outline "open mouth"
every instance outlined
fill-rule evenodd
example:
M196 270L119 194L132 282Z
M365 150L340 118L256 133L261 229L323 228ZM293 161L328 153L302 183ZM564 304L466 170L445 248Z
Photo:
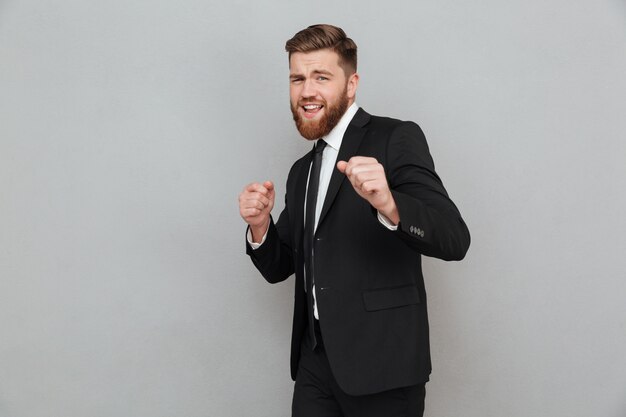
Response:
M302 106L301 106L304 112L304 116L308 118L311 118L315 116L324 106L320 104L307 104Z

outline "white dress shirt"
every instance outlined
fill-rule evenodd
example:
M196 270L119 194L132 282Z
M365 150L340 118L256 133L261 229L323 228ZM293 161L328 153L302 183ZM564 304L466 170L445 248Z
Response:
M328 135L322 138L327 144L323 151L322 162L320 170L319 186L315 212L315 227L316 229L326 195L332 174L336 164L339 150L346 130L349 124L359 108L354 102L346 111L336 126L331 131ZM397 230L397 226L379 212L378 217L379 221L385 226L391 230ZM252 242L251 232L248 230L247 239L252 249L256 249L263 244L267 235L267 231L259 244ZM315 295L315 286L313 286L314 317L319 320L319 315ZM307 190L308 188L308 178L307 180Z

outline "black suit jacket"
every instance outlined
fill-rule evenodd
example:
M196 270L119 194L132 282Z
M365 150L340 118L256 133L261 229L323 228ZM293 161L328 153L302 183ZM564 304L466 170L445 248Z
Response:
M388 182L400 214L400 223L397 231L391 231L379 222L376 211L356 193L347 178L334 168L314 239L316 297L320 315L320 326L330 366L339 385L349 395L364 395L427 381L431 370L426 295L421 267L421 254L448 260L459 260L464 257L471 241L468 229L437 175L422 130L414 123L373 116L359 109L346 130L337 159L346 161L356 155L374 157L384 166ZM291 375L296 380L302 338L307 327L307 306L304 288L303 225L305 195L311 152L294 163L288 176L284 210L275 224L272 220L264 245L253 251L248 244L247 253L266 280L272 283L283 281L295 272L296 278L291 357Z

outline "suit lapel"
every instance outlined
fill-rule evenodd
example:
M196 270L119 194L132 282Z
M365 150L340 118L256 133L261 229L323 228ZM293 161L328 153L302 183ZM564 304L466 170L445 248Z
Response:
M356 154L360 146L362 140L367 130L365 126L370 121L370 115L361 108L359 108L349 125L345 133L338 153L337 162L342 160L347 161ZM321 224L329 210L344 180L347 180L344 174L338 171L335 166L332 173L327 193L324 202L320 216L318 220L318 227Z

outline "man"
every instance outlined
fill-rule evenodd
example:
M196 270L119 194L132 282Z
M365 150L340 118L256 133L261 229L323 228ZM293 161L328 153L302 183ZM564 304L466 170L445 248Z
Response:
M296 277L291 359L291 373L295 382L292 411L294 417L335 416L356 417L423 416L425 385L431 372L426 299L420 256L425 255L448 260L461 260L471 243L468 229L437 175L423 133L415 123L368 115L354 103L358 84L356 45L340 28L328 25L314 25L297 33L285 46L289 54L291 110L298 130L304 138L316 142L313 150L294 163L289 173L284 208L276 224L270 215L276 197L273 182L253 183L245 187L239 198L240 213L247 224L247 253L266 280L272 283L283 281L295 272Z

